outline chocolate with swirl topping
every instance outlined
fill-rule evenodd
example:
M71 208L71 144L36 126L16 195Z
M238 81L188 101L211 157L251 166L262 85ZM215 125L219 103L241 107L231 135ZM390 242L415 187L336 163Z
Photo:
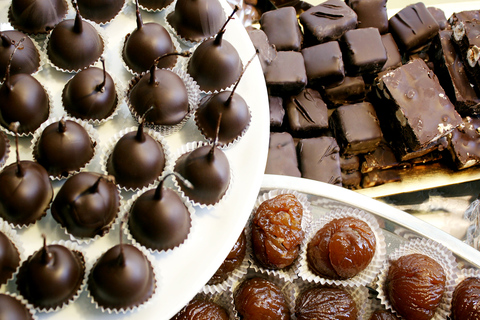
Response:
M328 129L328 109L319 92L313 89L307 88L297 95L290 97L285 106L290 129L293 135L305 137L308 136L316 136L327 129Z

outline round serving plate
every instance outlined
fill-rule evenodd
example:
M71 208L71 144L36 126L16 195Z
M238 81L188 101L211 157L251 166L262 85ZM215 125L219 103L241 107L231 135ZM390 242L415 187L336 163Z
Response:
M154 254L155 267L160 274L157 288L158 292L150 303L143 308L124 314L107 313L97 309L84 291L76 302L57 312L51 313L37 313L39 319L154 319L158 320L169 319L189 301L202 287L221 264L236 241L250 214L260 188L267 157L269 133L269 118L268 97L260 62L255 58L246 71L236 91L245 99L252 111L252 120L247 132L238 143L224 151L229 161L234 177L230 190L226 198L213 208L196 208L194 213L195 225L187 242L174 250ZM135 7L131 1L127 1L126 7L113 21L102 27L108 43L105 53L106 69L124 91L133 76L124 67L120 54L125 36L136 28ZM41 247L43 242L41 234L47 234L47 243L68 238L49 213L32 227L17 230L25 249L25 257ZM46 64L35 76L52 95L53 107L52 117L61 117L64 113L61 103L61 90L72 74L63 73ZM128 110L126 103L122 101L118 114L111 120L95 128L99 137L100 150L120 130L136 125ZM235 46L244 64L256 53L245 29L238 20L233 19L228 25L224 38ZM165 137L171 151L175 152L188 142L204 140L191 118L180 131ZM94 259L109 248L119 242L119 225L108 235L89 244L81 244L89 259ZM11 1L0 0L0 30L13 29L8 22L7 13ZM22 160L31 160L30 142L32 138L22 137L20 141L20 155ZM144 23L153 21L163 24L163 13L141 12ZM100 157L98 153L86 170L101 172ZM5 285L0 291L16 292L14 280ZM225 1L221 1L227 16L233 10ZM54 181L54 188L56 192L65 181ZM134 194L122 191L123 200L131 198ZM15 153L11 152L7 165L15 161ZM9 136L13 151L15 145L14 138ZM73 17L71 9L68 16ZM43 45L41 38L38 42Z

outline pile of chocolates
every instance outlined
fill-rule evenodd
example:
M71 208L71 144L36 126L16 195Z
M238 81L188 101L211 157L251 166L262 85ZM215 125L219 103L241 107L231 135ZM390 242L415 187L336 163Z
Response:
M264 12L258 22L258 28L248 27L248 32L259 53L269 93L271 139L266 173L303 177L354 189L370 187L400 180L399 172L415 166L436 163L454 170L461 170L480 164L479 121L478 51L476 35L478 31L478 10L454 13L448 20L441 8L427 7L421 2L407 6L388 19L386 0L345 1L339 0L327 0L315 6L295 5L273 2L278 8Z

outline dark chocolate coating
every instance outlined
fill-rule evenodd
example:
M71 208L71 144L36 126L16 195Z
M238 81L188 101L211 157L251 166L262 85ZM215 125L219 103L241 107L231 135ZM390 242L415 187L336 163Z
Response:
M126 244L120 244L114 246L108 250L97 260L90 273L88 279L88 288L95 301L101 306L113 309L128 308L132 308L140 305L149 299L155 291L156 285L155 277L152 266L149 261L140 250L132 245Z
M0 79L3 81L10 57L17 43L23 38L25 38L14 55L10 67L10 74L24 73L31 74L39 70L40 64L40 58L39 53L32 40L28 36L21 32L14 30L9 30L0 32Z
M374 151L370 153L363 156L364 162L363 160L361 169L362 173L369 172L375 170L382 170L400 166L400 163L397 159L393 150L386 141L382 141Z
M149 135L145 133L142 134L142 140L137 140L136 136L138 132L134 131L126 134L116 143L112 153L108 159L107 166L107 170L109 174L114 176L117 184L126 188L141 188L148 185L156 180L160 176L164 169L166 160L163 148L160 143L155 140Z
M234 84L239 77L243 69L243 65L238 53L234 46L229 41L220 38L220 42L213 38L203 41L195 50L188 63L187 71L197 83L202 91L212 91L224 89Z
M9 222L15 225L29 225L44 216L53 198L53 188L47 172L42 166L35 162L31 161L21 161L20 164L23 175L17 175L18 163L13 163L5 168L0 174L0 217Z
M232 273L235 269L241 265L245 257L246 253L246 236L243 230L236 242L225 259L215 273L209 280L207 283L209 285L213 285L218 284L226 280Z
M480 120L476 118L467 117L463 119L464 124L453 131L449 138L449 144L448 148L452 157L454 163L457 169L464 169L476 165L480 163L480 146L478 143L480 136L479 132L480 126Z
M152 22L148 23L142 24L141 28L137 28L131 33L126 35L122 53L122 57L126 65L133 71L137 73L141 73L150 69L154 63L155 59L160 57L167 53L171 53L176 51L169 33L163 26L157 23ZM177 56L169 56L161 59L157 65L160 68L170 68L174 67L177 60Z
M427 9L423 2L419 2L405 7L392 17L389 20L389 30L392 34L401 50L406 51L413 51L428 43L439 31L439 26L435 19Z
M280 130L283 124L284 119L285 115L285 110L283 106L283 101L282 97L275 96L269 95L269 100L270 122L270 126L271 130Z
M84 127L76 122L71 120L65 120L65 130L61 129L61 122L54 122L45 128L38 139L34 149L33 155L36 161L44 167L50 175L56 177L61 176L65 177L73 172L77 171L86 165L91 160L94 155L94 150L96 143L92 140Z
M190 213L177 193L167 188L162 188L159 198L156 198L156 189L152 189L145 192L135 201L130 210L128 225L130 232L135 240L149 249L158 250L166 250L174 248L184 242L190 232L191 222Z
M157 125L174 125L180 123L189 112L188 94L184 83L178 75L171 71L164 69L156 69L154 75L155 81L150 83L151 76L150 72L143 75L140 79L127 94L130 106L138 116L142 115L153 106L154 108L145 115L145 123Z
M56 195L51 208L52 217L73 236L80 238L92 238L98 235L103 236L110 228L119 210L120 200L119 193L114 183L105 179L107 178L100 174L91 172L82 172L70 177L62 186ZM98 180L98 184L95 188L95 186Z
M193 184L193 189L187 188L180 180L179 183L182 191L191 199L196 202L208 205L214 204L220 200L226 192L230 183L230 167L229 162L224 152L215 146L211 154L212 146L205 145L182 155L177 159L174 170Z
M104 44L102 39L95 28L85 20L81 19L81 32L75 31L75 19L67 19L58 24L51 33L47 46L46 52L51 62L56 66L62 69L70 71L74 71L86 68L96 62L100 57L104 50Z
M303 57L300 52L288 51L278 51L276 57L265 71L265 80L269 94L280 96L284 96L295 95L301 92L305 88L308 81Z
M357 15L357 28L368 28L370 27L377 28L380 33L383 34L387 32L388 30L387 0L347 0L346 3L354 10Z
M285 7L263 13L259 22L263 31L264 31L268 38L269 43L275 46L277 50L282 51L290 51L288 50L298 51L301 49L303 38L298 22L295 7L288 6L290 7Z
M230 319L228 314L226 310L218 304L214 302L210 301L205 301L197 299L193 299L193 300L172 318L172 320L190 320L194 319L199 320L203 319L214 320L226 320Z
M262 68L264 72L269 64L275 59L276 55L276 49L269 41L267 36L263 30L251 27L246 29L249 36L254 46L258 53L257 55L260 61Z
M150 10L160 10L165 8L173 2L173 0L139 0L139 4L140 6Z
M202 134L210 141L214 141L216 137L218 121L221 113L221 118L218 136L218 141L219 145L227 144L239 137L245 132L251 120L251 113L244 99L239 94L235 93L229 103L227 103L232 92L230 91L221 91L206 98L198 107L195 114L195 121Z
M20 257L19 252L15 245L12 242L4 233L0 231L0 286L4 284L9 280L20 264Z
M99 87L103 82L104 78L102 69L95 67L90 67L79 72L70 79L65 86L62 93L62 101L65 111L73 117L85 120L100 120L105 119L113 113L117 104L117 95L115 85L111 76L107 72L104 86Z
M375 170L364 174L362 181L362 187L367 188L388 183L394 182L401 181L401 178L397 169L384 169L382 170Z
M362 173L359 171L355 171L349 172L341 171L342 187L355 190L359 188L361 184L362 180Z
M297 155L293 138L288 132L274 132L270 134L269 148L265 172L267 174L274 174L301 177L301 174L298 165Z
M321 319L356 319L359 312L357 308L356 303L350 293L341 288L320 287L318 286L302 291L296 300L295 309L295 314L298 320Z
M382 34L381 39L387 54L387 60L384 65L382 69L382 71L393 69L402 65L402 58L398 47L391 33L385 33L387 34Z
M339 157L340 163L340 165L342 172L351 172L356 171L360 169L360 157L356 155L343 155Z
M226 20L225 13L219 1L217 0L181 0L176 3L174 11L167 16L167 21L175 30L180 37L192 41L200 41L216 34L220 29Z
M319 137L299 140L298 147L299 166L302 173L302 177L337 185L342 185L342 180L339 156L340 149L334 137L322 136L324 137Z
M330 41L328 42L305 48L301 51L304 58L306 72L308 80L308 84L314 87L334 85L342 82L345 77L344 65L342 52L338 41Z
M455 289L453 294L452 301L452 308L451 306L453 320L470 319L476 319L480 318L480 311L478 308L480 301L480 278L476 277L468 277L458 284Z
M448 29L451 27L449 23L446 18L445 13L443 10L437 7L434 6L430 6L426 8L433 17L434 17L439 26L440 30L443 30Z
M28 258L21 266L17 278L17 288L22 295L32 304L36 307L48 309L63 305L77 293L83 281L85 274L85 264L83 255L79 252L74 252L62 245L50 245L46 248L41 248Z
M339 84L329 86L325 88L322 93L322 96L327 103L328 107L335 107L347 104L350 104L363 101L366 96L366 86L362 76L352 77L346 76L343 81Z
M306 137L317 136L328 128L328 109L319 92L312 89L308 88L297 94L299 95L292 96L286 101L285 106L289 128L292 135L300 137Z
M35 78L28 74L17 74L10 77L11 91L4 82L0 88L0 125L8 129L12 122L19 122L18 134L33 133L42 123L48 119L50 107L49 98L44 88Z
M117 15L124 6L125 0L77 0L78 9L81 14L83 18L93 21L100 24L109 22Z
M9 20L15 28L23 32L31 34L41 34L50 32L59 22L63 20L67 13L68 7L67 2L63 0L13 0L9 10Z
M31 312L26 305L22 303L19 299L5 293L0 293L0 319L19 320L32 320L34 319Z

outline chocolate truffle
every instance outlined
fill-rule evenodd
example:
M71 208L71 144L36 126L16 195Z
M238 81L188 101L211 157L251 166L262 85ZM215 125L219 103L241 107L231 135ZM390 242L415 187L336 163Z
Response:
M8 238L6 234L0 231L0 286L8 282L17 269L20 264L20 255L18 250L14 243Z
M293 96L286 100L285 105L289 129L292 134L297 137L308 137L317 136L328 129L328 109L319 92L309 88L307 88L297 95Z
M110 22L121 10L125 4L125 0L78 0L76 1L79 11L83 18L93 21L100 24L104 24Z
M53 217L68 233L77 238L93 238L96 236L103 236L110 228L119 210L120 202L120 196L115 184L109 178L97 173L91 172L81 172L70 177L62 186L56 195L51 208L51 212Z
M230 319L228 314L225 308L214 302L210 301L202 300L195 298L189 302L187 306L186 306L173 317L172 320L199 320L203 319L216 320L226 320Z
M270 269L281 269L292 265L300 253L300 246L304 238L304 231L302 230L303 206L294 194L283 194L262 202L255 212L251 224L251 239L254 256L259 263L263 266Z
M264 31L268 38L269 43L275 46L276 49L280 51L299 51L302 45L303 37L297 20L296 11L294 7L289 6L287 7L280 8L263 13L259 22L262 30Z
M243 320L251 320L258 319L258 315L261 314L264 319L269 319L286 320L290 319L290 313L284 295L278 286L271 281L258 277L254 277L243 281L235 291L234 298L235 307Z
M83 282L85 275L85 261L82 253L78 251L73 251L62 245L58 244L46 245L45 242L43 247L31 255L27 260L23 262L17 276L17 288L22 295L29 303L42 310L48 310L65 305L77 294Z
M181 181L179 181L180 188L184 194L194 202L206 205L212 205L218 202L225 194L230 184L231 178L230 167L228 159L223 151L214 146L206 145L201 145L195 149L180 156L176 161L174 171L178 173L192 184L194 188L190 188Z
M63 106L66 112L73 117L89 121L89 120L98 121L106 119L114 112L117 105L118 97L112 77L106 72L105 68L101 69L96 67L89 67L74 75L66 84L62 92L62 100Z
M100 307L115 310L127 310L132 309L146 302L154 293L156 289L156 281L154 271L150 261L139 249L132 245L121 243L112 247L105 252L98 258L89 274L87 282L89 292L93 299Z
M133 238L139 243L149 249L158 251L172 249L183 243L189 234L191 226L191 219L189 211L178 194L171 189L163 187L163 179L156 189L150 189L141 194L134 202L130 208L128 220L128 228Z
M93 141L85 127L78 123L72 120L61 119L50 124L42 131L37 140L31 143L35 143L33 150L33 156L36 161L45 168L50 176L57 177L66 177L82 168L94 157L96 142Z
M225 13L222 6L218 0L181 0L176 2L174 11L167 15L167 21L174 29L180 37L190 41L201 41L215 35L220 29L226 20Z
M445 290L446 277L445 272L441 265L433 259L423 254L415 253L403 256L392 262L389 267L385 285L385 292L392 306L398 314L407 319L427 320L433 317L441 301Z
M338 41L330 41L328 42L305 48L301 51L303 56L308 80L308 84L314 87L329 86L339 84L344 80L345 76L343 57L341 49Z
M298 167L298 163L294 140L290 133L284 132L272 132L270 135L269 147L265 172L267 174L288 175L286 176L302 177Z
M220 283L226 280L232 273L236 269L241 265L245 257L246 253L246 238L245 231L242 232L227 256L215 273L209 280L206 285L215 285Z
M25 320L34 320L32 312L19 298L5 293L0 293L0 318L4 319Z
M165 167L166 159L164 148L162 144L156 140L149 134L144 132L143 127L143 120L136 131L132 131L125 134L117 141L112 151L107 160L106 169L109 174L115 177L115 181L120 187L128 189L138 189L147 186L157 180L162 173Z
M21 39L25 38L21 43L19 48L14 55L10 67L10 74L13 75L19 73L24 73L31 74L37 72L40 67L40 56L38 51L32 40L28 36L21 32L14 30L9 30L0 32L0 79L3 80L5 76L7 67L9 63L10 57L15 48L15 46Z
M377 28L382 35L388 31L388 24L387 5L387 0L346 0L347 5L353 9L357 15L357 28Z
M78 71L87 67L95 63L100 57L104 50L104 43L102 38L92 24L82 19L77 8L77 13L74 19L66 19L59 23L52 31L46 45L46 52L48 57L54 66L69 72Z
M342 288L326 287L320 287L318 286L302 291L297 298L295 304L295 315L298 320L321 319L356 319L359 312L357 308L356 303L351 294Z
M304 139L299 140L297 147L299 160L299 167L303 178L311 179L327 183L341 186L342 182L341 169L340 167L339 154L340 149L334 137L326 136Z
M480 316L480 311L478 307L480 300L480 278L468 277L460 282L456 287L453 294L452 301L451 314L453 320L468 319L478 319Z
M310 270L317 275L331 279L348 279L355 276L365 269L369 265L375 254L376 248L376 238L374 233L366 222L354 217L346 217L332 220L319 229L307 245L307 262Z
M307 81L307 76L303 56L300 52L288 51L278 51L276 57L267 68L265 71L265 79L268 91L270 95L285 96L298 94L306 87Z
M13 27L23 32L30 34L42 34L50 32L53 28L65 18L69 6L65 0L13 0L9 9L9 19Z
M126 35L122 51L122 58L128 68L133 72L138 74L146 71L150 69L155 62L158 68L170 68L174 67L177 60L176 56L165 57L156 63L156 59L164 55L175 51L175 47L168 31L161 25L155 22L143 23L137 3L136 15L137 23L136 29Z

